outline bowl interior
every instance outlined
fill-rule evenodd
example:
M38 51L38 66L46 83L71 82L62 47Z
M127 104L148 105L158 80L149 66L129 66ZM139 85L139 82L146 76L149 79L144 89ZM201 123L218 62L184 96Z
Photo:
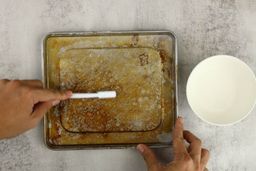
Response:
M255 104L256 96L256 81L255 76L251 69L243 62L235 57L224 55L218 55L206 59L198 64L193 70L189 77L187 84L187 90L186 88L188 102L195 114L199 116L203 120L209 123L217 125L226 125L235 123L241 120L247 116L250 112Z

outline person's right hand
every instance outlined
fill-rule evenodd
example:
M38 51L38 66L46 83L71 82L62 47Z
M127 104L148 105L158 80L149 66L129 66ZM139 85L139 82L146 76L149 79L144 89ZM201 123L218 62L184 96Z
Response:
M44 89L41 81L37 80L10 80L0 80L0 139L16 136L36 126L41 119L47 111L49 109L53 106L58 104L62 100L68 99L72 95L71 91L62 92Z
M137 147L137 148L145 159L149 171L206 171L206 165L208 161L209 157L209 151L201 147L201 140L191 133L192 132L187 131L183 131L183 118L179 117L176 121L175 127L173 133L173 142L174 156L174 160L166 165L159 162L156 157L152 150L145 145L140 143ZM184 139L190 144L188 148L186 148L184 141Z

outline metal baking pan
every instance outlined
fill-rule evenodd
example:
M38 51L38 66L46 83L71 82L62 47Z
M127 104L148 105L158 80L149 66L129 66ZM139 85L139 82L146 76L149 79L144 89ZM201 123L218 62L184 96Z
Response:
M116 99L86 99L79 100L71 99L63 102L49 111L44 118L44 137L46 145L53 149L70 149L93 148L99 147L104 148L117 148L132 147L139 143L147 144L152 147L160 147L169 146L171 142L171 133L177 113L177 43L174 34L168 31L121 31L117 32L73 32L51 33L46 36L43 41L42 55L43 61L43 72L44 86L48 88L62 90L70 89L74 92L91 92L109 90L115 90L118 94Z

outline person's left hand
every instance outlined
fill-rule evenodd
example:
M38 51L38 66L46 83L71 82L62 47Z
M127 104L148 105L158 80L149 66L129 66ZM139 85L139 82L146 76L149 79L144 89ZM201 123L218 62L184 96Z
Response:
M44 89L41 81L37 80L0 80L0 139L16 136L36 126L41 119L48 110L53 106L58 104L62 100L68 99L72 95L72 91L67 91L63 92L52 90Z

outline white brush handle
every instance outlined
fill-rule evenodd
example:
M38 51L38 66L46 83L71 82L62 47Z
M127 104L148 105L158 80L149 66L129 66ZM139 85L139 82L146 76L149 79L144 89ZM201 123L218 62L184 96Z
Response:
M115 98L116 96L116 91L100 91L96 93L73 93L71 97L71 99L76 99L91 98L99 98L103 99L108 98Z

